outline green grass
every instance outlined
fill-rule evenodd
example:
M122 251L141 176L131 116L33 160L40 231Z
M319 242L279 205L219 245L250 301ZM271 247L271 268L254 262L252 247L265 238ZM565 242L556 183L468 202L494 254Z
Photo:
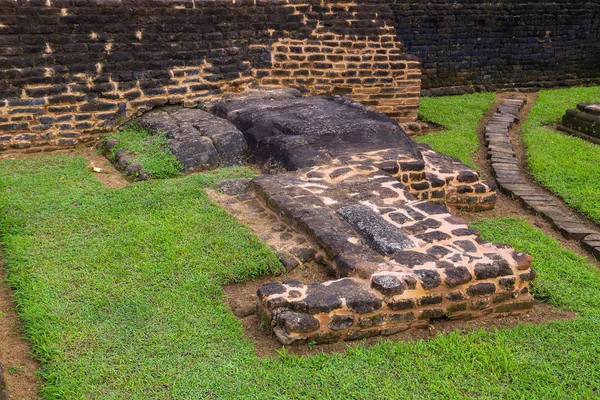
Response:
M595 268L520 219L483 220L475 224L487 240L507 242L534 255L534 267L539 275L534 292L558 307L579 312L579 318L536 326L522 325L510 330L444 334L431 340L408 343L387 341L370 347L356 345L339 354L298 357L285 354L262 359L256 356L251 341L244 336L242 326L224 303L222 285L264 275L279 268L276 256L246 229L208 200L202 188L223 177L250 176L250 170L239 168L194 175L175 180L146 181L115 190L104 189L80 158L47 157L0 163L0 228L9 283L14 287L18 310L35 355L42 361L43 397L50 399L92 398L113 399L376 399L405 398L456 399L470 397L486 399L509 398L598 398L600 391L600 370L597 363L600 352L600 275Z
M472 157L479 147L479 139L477 133L478 123L494 102L495 93L485 93L471 94L456 96L432 97L422 97L419 109L419 116L422 120L435 123L444 126L444 130L414 138L418 142L429 144L435 150L458 158L465 164L476 167Z
M172 153L168 148L166 135L160 133L156 134L149 131L135 124L129 124L117 133L108 137L107 139L117 139L117 145L110 150L110 155L113 159L118 150L125 149L134 155L134 161L142 165L143 169L154 178L159 179L171 178L180 176L183 169L183 165Z
M582 87L554 90L545 90L541 92L528 118L522 129L524 143L526 147L529 166L532 174L540 183L562 198L568 205L584 214L600 224L600 146L591 143L581 139L567 135L545 127L559 122L567 109L576 107L578 102L600 102L600 86L594 87Z

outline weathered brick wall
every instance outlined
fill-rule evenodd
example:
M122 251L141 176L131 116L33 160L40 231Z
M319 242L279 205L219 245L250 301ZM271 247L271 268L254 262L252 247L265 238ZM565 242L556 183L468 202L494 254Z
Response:
M477 90L516 86L552 86L593 81L598 82L600 77L600 4L599 0L589 1L557 0L551 1L525 0L482 1L478 0L392 0L398 36L407 47L409 53L417 55L423 62L423 80L424 94L461 93L464 89Z
M420 85L420 63L407 55L395 35L394 16L389 3L378 0L355 2L308 0L295 1L279 0L30 0L26 1L0 0L0 150L21 149L36 151L94 141L112 127L141 110L168 103L193 104L219 96L225 92L242 91L254 84L294 86L311 93L328 94L340 93L386 112L401 122L416 119Z

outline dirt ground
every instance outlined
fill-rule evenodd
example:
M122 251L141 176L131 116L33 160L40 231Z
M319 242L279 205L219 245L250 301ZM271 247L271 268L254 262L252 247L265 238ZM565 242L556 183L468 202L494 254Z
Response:
M12 298L12 291L6 284L4 280L5 276L4 264L0 257L0 361L4 367L5 375L5 379L9 393L10 399L33 399L37 398L37 392L40 386L40 382L35 372L39 369L39 364L34 360L30 353L30 348L28 342L22 338L22 328L17 316Z

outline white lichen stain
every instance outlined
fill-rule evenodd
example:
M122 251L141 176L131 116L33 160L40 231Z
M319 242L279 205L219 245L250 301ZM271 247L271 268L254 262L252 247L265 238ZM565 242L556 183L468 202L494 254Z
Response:
M142 30L137 30L135 34L136 38L139 40L141 40L143 36Z

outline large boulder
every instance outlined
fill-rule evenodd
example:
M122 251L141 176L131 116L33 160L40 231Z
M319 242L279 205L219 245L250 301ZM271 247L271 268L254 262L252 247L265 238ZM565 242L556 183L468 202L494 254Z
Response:
M227 166L242 164L246 162L247 152L247 145L243 134L232 124L227 121L202 110L179 107L165 107L165 108L153 110L143 115L138 122L142 126L152 131L162 133L167 136L169 148L182 163L186 172L207 170Z
M423 159L416 143L411 140L397 123L385 115L343 97L283 97L278 98L260 97L250 97L219 102L214 105L212 111L218 116L226 119L237 127L244 135L248 143L250 152L250 161L262 165L276 162L289 170L293 170L328 163L341 156L396 147L410 159Z

